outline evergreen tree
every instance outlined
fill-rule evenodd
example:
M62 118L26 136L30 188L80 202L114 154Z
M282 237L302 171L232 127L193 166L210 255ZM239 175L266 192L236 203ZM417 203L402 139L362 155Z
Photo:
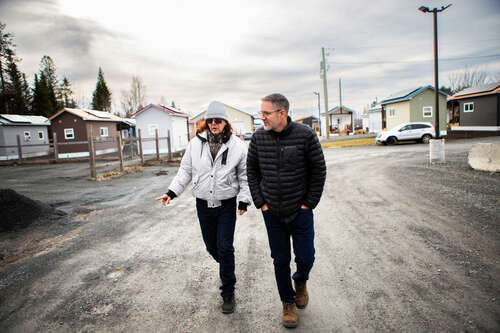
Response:
M58 87L58 82L56 74L56 67L54 62L50 56L44 55L41 60L40 65L40 81L44 80L44 89L46 89L48 98L51 104L46 104L49 109L43 113L51 115L57 112L62 106L62 104L58 102L56 95L56 91Z
M34 82L34 86L32 107L32 111L34 115L38 115L42 116L49 117L53 114L53 106L50 95L50 90L47 84L47 80L44 73L40 73L40 80L35 73Z
M9 53L7 59L7 68L6 72L9 80L5 94L7 98L8 109L10 113L17 114L29 114L28 102L29 98L26 95L27 91L25 89L25 80L23 83L23 75L19 71L16 63L18 60L13 54Z
M93 93L92 102L92 109L97 110L105 111L109 112L111 109L111 93L108 88L104 79L104 76L101 68L99 66L98 77L96 87Z
M6 79L6 73L5 73L7 66L7 58L10 54L14 54L14 50L15 46L13 39L13 35L11 33L5 32L6 25L0 21L0 113L10 113L8 107L8 102L9 98L7 95L9 94L8 89L8 83Z
M62 107L76 108L76 103L72 97L73 96L73 92L71 89L71 84L67 78L68 77L64 77L62 82L58 89L60 97Z

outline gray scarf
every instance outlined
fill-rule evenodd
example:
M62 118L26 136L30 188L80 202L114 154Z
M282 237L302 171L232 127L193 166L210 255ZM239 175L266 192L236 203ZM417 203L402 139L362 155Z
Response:
M206 130L208 131L208 137L207 135L210 151L213 159L214 161L220 148L222 144L222 141L223 137L222 133L216 136L211 133L210 130Z

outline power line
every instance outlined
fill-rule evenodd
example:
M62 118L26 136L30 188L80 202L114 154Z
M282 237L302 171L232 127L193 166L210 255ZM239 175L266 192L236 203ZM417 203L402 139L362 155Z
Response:
M334 48L338 51L349 50L356 50L361 49L365 50L376 49L399 48L402 48L407 49L407 47L402 45L401 43L397 44L390 44L380 43L376 45L368 45L348 47L338 47ZM485 42L500 41L500 38L490 38L492 39L487 39L471 40L467 41L461 40L461 43L466 44L472 43ZM457 43L453 41L443 41L439 44L442 45L447 45L451 44L455 45Z
M378 61L356 62L331 62L332 64L343 65L361 65L368 64L386 64L409 63L415 63L430 62L434 60L432 59L427 59L423 60L418 60L398 61L394 60L388 61ZM500 57L500 54L491 54L493 55L475 56L456 57L450 58L439 58L440 62L447 61L453 61L470 59L489 58Z

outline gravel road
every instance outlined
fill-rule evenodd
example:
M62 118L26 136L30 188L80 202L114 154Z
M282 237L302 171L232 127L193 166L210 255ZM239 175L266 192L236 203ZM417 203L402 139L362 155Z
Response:
M42 221L21 231L0 234L0 332L286 332L280 322L281 305L276 288L265 228L260 212L251 207L248 213L238 219L235 236L237 287L237 311L231 315L220 314L217 266L205 251L196 217L194 200L188 191L164 208L153 199L165 191L177 169L172 167L154 166L137 173L101 182L88 181L87 163L57 165L0 167L1 188L10 188L28 197L48 203L69 214L56 221ZM467 166L467 151L474 142L500 142L500 138L449 141L446 145L447 163L428 164L428 146L421 144L325 149L328 171L326 187L320 204L315 211L316 259L309 283L310 303L307 309L299 310L300 323L295 332L498 332L500 328L500 175L475 171Z

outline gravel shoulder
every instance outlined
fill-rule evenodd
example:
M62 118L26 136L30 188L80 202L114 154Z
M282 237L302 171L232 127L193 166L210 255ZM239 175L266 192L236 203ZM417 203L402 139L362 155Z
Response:
M193 198L188 191L164 209L153 198L164 192L177 169L172 167L156 166L144 168L141 172L102 182L89 182L86 163L56 165L1 167L2 186L51 205L67 213L65 219L58 222L43 221L22 231L0 234L0 252L22 244L30 248L16 259L0 265L0 332L7 332L230 332L285 332L280 323L281 306L276 288L265 228L260 212L251 207L248 213L238 218L235 237L237 286L237 311L229 316L219 312L218 267L205 251L198 226ZM467 151L474 142L500 142L500 137L447 142L447 164L428 164L428 146L419 144L324 149L328 170L327 182L321 202L315 211L316 261L308 284L311 300L307 309L299 311L300 324L296 332L322 332L383 331L496 332L500 327L500 175L474 171L466 165Z

